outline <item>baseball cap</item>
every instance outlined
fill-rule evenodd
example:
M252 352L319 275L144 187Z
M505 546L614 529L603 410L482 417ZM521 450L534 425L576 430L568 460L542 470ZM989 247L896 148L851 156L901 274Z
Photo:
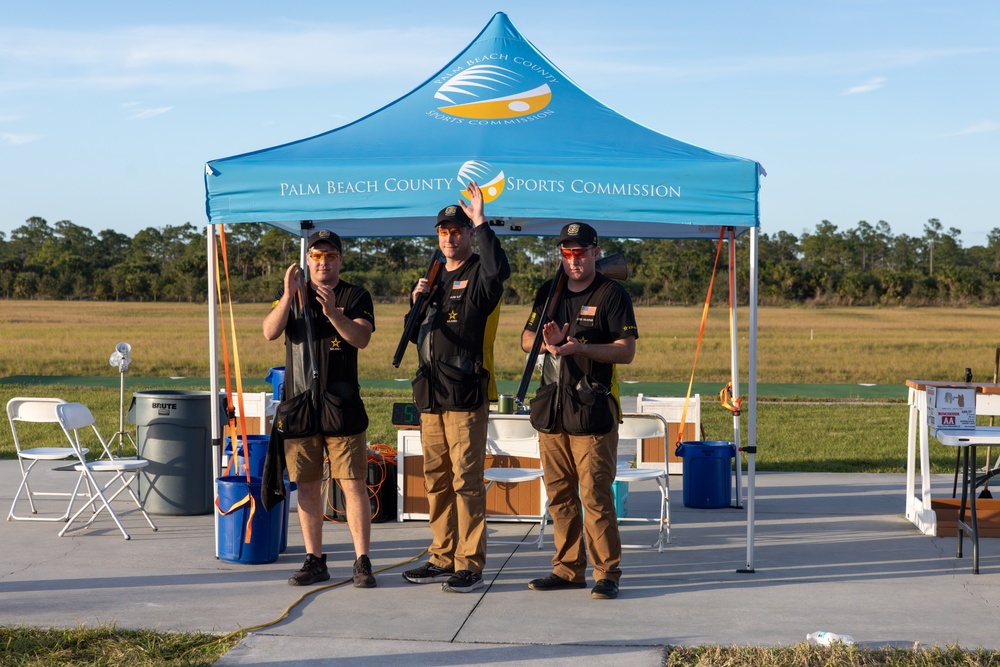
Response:
M316 244L322 241L332 244L339 252L343 253L341 239L337 234L329 230L322 229L313 233L308 240L308 248L310 249Z
M576 242L585 247L598 245L598 238L596 230L591 226L585 223L579 222L573 222L564 226L561 231L558 245L571 241Z
M451 222L463 227L473 227L472 222L461 207L456 205L451 205L442 209L438 214L436 227L445 222Z

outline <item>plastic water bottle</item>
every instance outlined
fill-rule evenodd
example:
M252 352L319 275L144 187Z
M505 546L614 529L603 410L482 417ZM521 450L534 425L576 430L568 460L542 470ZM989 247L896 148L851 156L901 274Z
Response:
M835 643L840 643L847 646L855 644L855 642L852 636L833 633L825 631L817 631L807 634L806 638L808 642L822 646L829 646Z

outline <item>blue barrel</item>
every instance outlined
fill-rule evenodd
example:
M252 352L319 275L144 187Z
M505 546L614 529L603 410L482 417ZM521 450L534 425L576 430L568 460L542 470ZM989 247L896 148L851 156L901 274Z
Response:
M223 476L216 479L218 494L218 540L219 558L225 561L246 564L265 564L275 562L279 556L283 515L287 516L286 504L281 502L269 512L264 509L261 502L261 478L251 477L248 485L246 476ZM247 496L249 490L255 500L255 511L251 522L252 532L250 542L245 542L248 517L250 513L250 504L246 503L236 509L231 509Z
M270 368L268 375L263 379L272 385L273 393L273 399L277 401L281 401L282 395L282 389L284 381L285 371L285 367L283 366Z
M691 441L679 443L674 453L683 459L683 503L685 507L710 509L730 507L732 498L732 461L735 457L736 451L734 443L725 441Z
M264 464L270 439L270 435L248 435L246 444L248 450L250 477L263 477ZM237 459L237 465L235 469L237 473L244 472L243 447L242 438L238 438L235 455ZM234 455L231 435L225 438L224 452L226 456Z
M270 436L264 435L247 435L247 445L250 462L250 477L263 477L263 472ZM283 553L287 547L288 515L290 511L290 503L283 502L282 507L284 508L281 526L281 538L279 551ZM234 475L245 474L243 448L242 444L238 444L235 456L237 460L234 469ZM226 436L224 451L227 456L233 456L232 447L232 437ZM286 499L295 485L288 482L286 471L285 480ZM272 511L278 511L277 507Z

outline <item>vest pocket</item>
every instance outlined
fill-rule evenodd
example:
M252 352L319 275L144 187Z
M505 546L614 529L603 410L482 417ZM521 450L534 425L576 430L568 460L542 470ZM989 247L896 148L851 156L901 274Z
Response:
M424 413L428 413L434 408L432 387L430 378L426 368L422 366L417 371L411 384L413 391L413 395L414 405L419 412Z
M344 382L337 382L323 393L320 412L320 429L323 434L329 436L343 436L352 435L364 432L367 428L369 422L367 414L357 386Z
M563 424L566 432L575 435L595 435L608 433L613 430L615 423L615 412L612 407L613 400L608 387L587 375L574 386L569 388L570 403L563 407Z
M276 408L274 422L276 430L280 433L283 438L296 438L312 436L319 432L319 426L310 391L306 391L287 400L282 400Z
M436 389L436 396L438 404L442 409L464 411L473 410L481 406L483 401L484 375L478 365L465 358L459 357L453 357L446 362L442 361L438 362L437 367L439 379Z
M556 430L557 424L557 413L559 386L556 382L540 387L536 394L531 400L529 408L529 421L536 431L548 434Z

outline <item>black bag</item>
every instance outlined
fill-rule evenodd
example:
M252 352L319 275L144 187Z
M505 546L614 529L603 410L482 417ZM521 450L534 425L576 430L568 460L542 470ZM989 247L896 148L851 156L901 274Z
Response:
M616 421L615 411L612 406L614 402L609 388L587 375L582 378L577 384L569 389L571 402L563 411L563 425L567 433L574 435L598 435L611 432L614 428Z
M346 436L362 433L368 428L369 420L357 386L346 382L337 382L323 393L320 410L320 432L326 436Z
M320 432L318 416L312 398L312 391L305 391L297 396L280 402L275 409L274 426L278 433L284 438L299 438L311 436Z
M559 389L558 383L551 383L541 387L531 400L529 408L529 421L536 431L547 434L556 431L558 426L557 416Z

